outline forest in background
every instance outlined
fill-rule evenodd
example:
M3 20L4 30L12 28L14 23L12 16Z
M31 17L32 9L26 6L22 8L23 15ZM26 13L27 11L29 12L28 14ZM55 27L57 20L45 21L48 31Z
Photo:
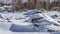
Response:
M60 0L54 1L50 3L50 0L49 1L45 1L33 0L28 0L28 1L24 3L20 0L12 0L12 4L8 3L6 3L0 2L0 6L6 5L10 6L8 5L12 5L14 10L17 11L25 10L23 11L33 9L39 9L39 10L41 9L50 10L48 11L53 10L51 9L57 10L53 8L57 7L55 8L58 8L56 9L60 11Z

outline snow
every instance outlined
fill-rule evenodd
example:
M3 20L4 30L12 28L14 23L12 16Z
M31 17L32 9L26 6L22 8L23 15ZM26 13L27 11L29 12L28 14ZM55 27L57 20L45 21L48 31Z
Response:
M47 14L50 16L55 15L55 14L59 16L60 14L60 12L56 11L49 11Z
M57 24L60 25L60 23L58 21L59 21L59 16L60 16L59 12L56 11L53 13L53 11L48 12L46 11L46 12L43 12L41 10L29 10L30 11L24 12L24 13L0 13L0 20L1 22L0 22L0 28L1 30L0 31L2 34L7 33L8 34L10 33L10 34L20 34L20 32L35 32L35 33L33 33L33 34L36 34L38 32L38 34L45 34L46 33L46 34L54 34L54 33L48 33L47 30L55 30L55 31L60 31L60 26L56 26L52 24ZM41 20L38 20L39 23L38 23L40 26L38 28L33 26L34 24L31 23L31 20L35 18L45 17L42 19ZM58 17L53 19L51 16L55 15L56 14L58 15ZM42 13L36 13L38 11L42 12ZM8 20L12 22L8 22ZM8 20L7 19L8 18ZM52 13L53 13L53 14ZM33 29L34 28L34 29ZM5 31L5 32L4 31ZM4 32L4 33L3 33ZM47 33L46 32L47 32ZM56 32L55 33L56 33ZM21 33L22 34L22 33ZM24 33L25 34L25 33ZM30 34L30 33L29 33ZM32 34L32 33L31 33Z
M52 18L50 17L45 13L44 12L45 17L49 20L59 25L60 25L60 23L59 23Z
M33 34L31 33L36 34L49 34L51 33L46 33L42 32L38 33L40 32L22 32L24 33L20 32L14 32L8 31L0 30L0 34Z
M47 25L47 29L48 27L51 31L52 30L60 31L60 27L58 26L51 25Z

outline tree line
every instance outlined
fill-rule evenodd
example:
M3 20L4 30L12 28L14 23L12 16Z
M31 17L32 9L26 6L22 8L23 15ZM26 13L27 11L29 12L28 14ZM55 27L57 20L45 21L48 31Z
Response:
M45 2L47 1L42 2L38 1L40 2L36 2L36 0L34 1L28 1L24 3L21 2L21 0L17 1L16 3L14 2L13 1L13 6L15 11L27 10L34 9L41 9L50 10L54 8L55 7L59 7L60 10L60 2L58 0L56 3L56 1L49 3L51 2ZM0 2L0 5L3 6L4 4L5 3ZM7 2L7 5L11 5L9 4ZM6 4L5 4L5 5L6 5Z

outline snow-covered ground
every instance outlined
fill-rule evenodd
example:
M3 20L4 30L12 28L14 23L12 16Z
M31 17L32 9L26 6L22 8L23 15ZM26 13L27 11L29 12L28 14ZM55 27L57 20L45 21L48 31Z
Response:
M46 33L42 32L14 32L8 31L0 30L0 34L52 34L47 32Z
M5 34L3 33L10 34L20 34L21 31L22 32L35 32L32 34L37 34L35 33L42 34L55 34L57 31L58 33L59 34L60 30L60 26L56 26L53 24L57 24L60 25L60 23L58 21L60 21L60 20L59 20L60 16L59 12L55 11L46 12L48 11L44 10L43 12L40 10L29 10L29 11L22 13L0 13L0 30L1 34ZM39 27L38 28L33 26L35 25L32 23L31 24L31 20L37 18L38 18L42 17L44 18L40 20L41 19L38 20L39 24L38 22ZM54 30L56 32L54 33L48 33L48 30ZM38 12L42 12L43 13L38 13ZM56 14L58 17L55 17ZM33 33L28 33L31 34ZM44 11L45 11L45 12L44 13ZM52 16L53 16L53 17L52 18ZM33 30L33 28L34 28L34 29ZM21 33L22 34L24 34L22 33ZM25 34L27 33L24 33Z

